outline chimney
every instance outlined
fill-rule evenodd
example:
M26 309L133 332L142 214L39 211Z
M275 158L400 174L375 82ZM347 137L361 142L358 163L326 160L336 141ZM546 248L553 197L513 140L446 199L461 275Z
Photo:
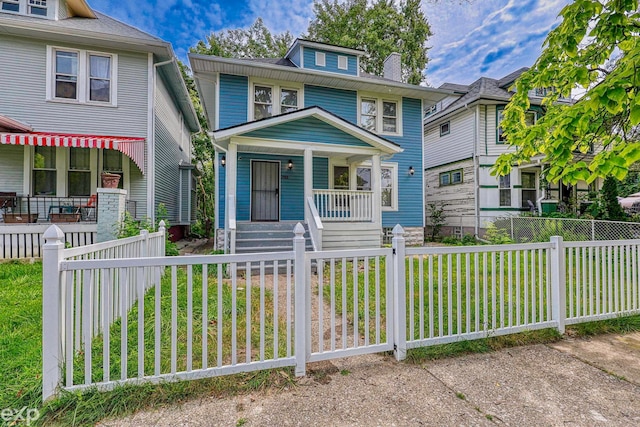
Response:
M384 62L383 73L383 77L387 79L393 80L398 82L402 82L401 54L393 52L386 58Z

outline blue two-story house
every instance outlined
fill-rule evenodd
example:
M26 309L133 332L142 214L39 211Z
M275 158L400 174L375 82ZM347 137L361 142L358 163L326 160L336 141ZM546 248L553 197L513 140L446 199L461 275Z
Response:
M250 240L263 239L264 234L250 234L258 230L275 232L279 227L291 231L292 223L300 221L308 227L314 249L351 248L379 246L384 232L399 224L405 228L410 243L422 243L424 234L423 172L423 143L422 118L424 110L444 98L450 92L401 83L400 54L393 54L386 60L384 77L366 74L358 67L363 51L297 39L282 59L237 59L191 54L190 62L210 127L215 152L216 184L216 213L215 224L219 241L224 240L231 251L257 248ZM280 247L274 240L272 247Z

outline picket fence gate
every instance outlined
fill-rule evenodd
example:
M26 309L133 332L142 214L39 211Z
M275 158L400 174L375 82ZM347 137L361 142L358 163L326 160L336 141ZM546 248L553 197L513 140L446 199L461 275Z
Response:
M164 231L80 248L64 249L62 232L54 225L44 234L43 268L43 400L56 396L62 390L111 389L119 385L193 379L291 366L298 377L306 374L306 363L375 352L393 351L397 360L404 360L407 349L552 327L564 333L564 325L640 313L639 290L640 241L565 242L559 236L546 243L460 247L406 247L402 226L394 227L392 248L305 252L304 227L295 226L292 252L164 257Z

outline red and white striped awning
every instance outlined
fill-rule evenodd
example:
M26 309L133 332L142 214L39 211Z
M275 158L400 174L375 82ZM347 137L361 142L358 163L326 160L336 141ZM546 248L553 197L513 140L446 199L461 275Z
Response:
M42 146L65 147L93 148L118 150L128 156L139 168L144 175L144 168L145 138L134 137L112 136L68 134L36 132L28 133L0 133L0 144Z

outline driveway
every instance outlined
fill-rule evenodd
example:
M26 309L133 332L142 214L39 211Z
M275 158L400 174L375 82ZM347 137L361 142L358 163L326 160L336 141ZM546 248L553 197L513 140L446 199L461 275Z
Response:
M281 391L270 391L221 399L207 397L182 404L140 412L124 419L102 421L103 426L404 426L486 426L497 425L520 426L623 426L640 425L640 332L626 335L604 335L587 340L567 338L551 345L532 345L502 350L497 352L456 357L416 365L395 362L390 356L370 355L308 365L308 377L297 380L297 386Z

